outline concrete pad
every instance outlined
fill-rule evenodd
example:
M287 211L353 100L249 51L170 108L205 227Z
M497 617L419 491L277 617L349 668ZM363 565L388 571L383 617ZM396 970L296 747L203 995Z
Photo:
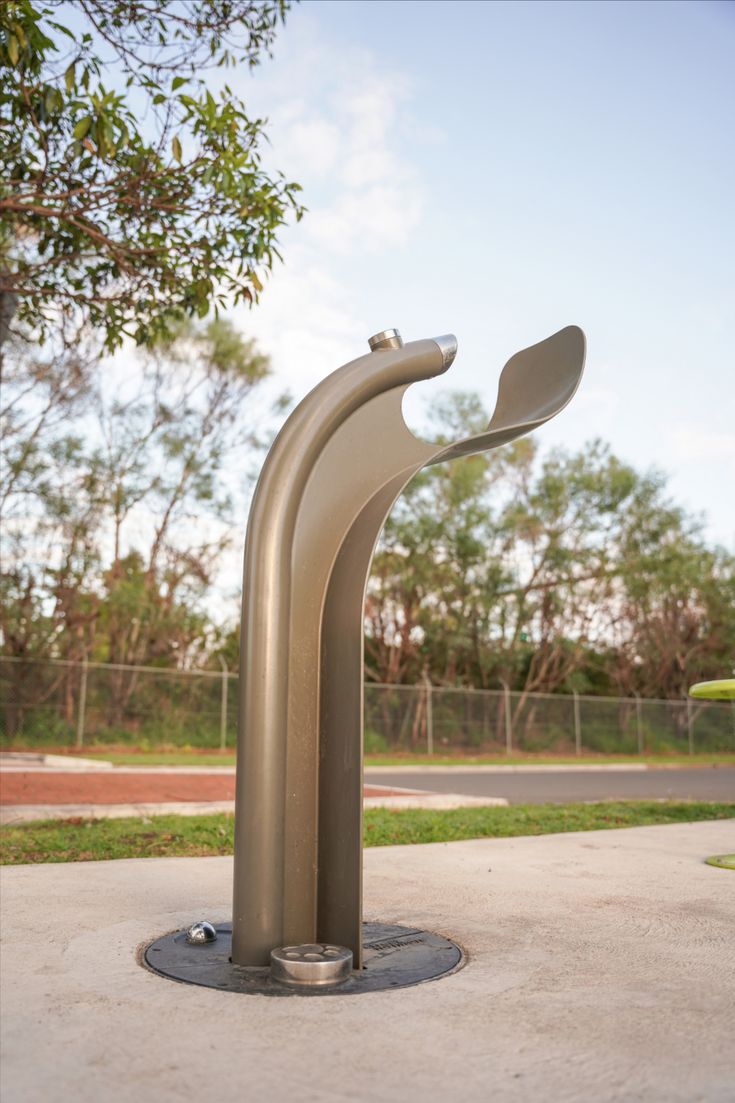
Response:
M105 760L83 758L75 756L32 752L0 752L0 767L5 770L47 769L52 770L82 770L113 769L113 763Z
M323 1000L271 1000L176 984L142 969L135 956L154 937L204 916L218 922L230 917L231 860L225 858L144 860L5 868L2 872L4 934L2 1031L4 1103L51 1103L73 1099L82 1103L199 1103L203 1100L403 1103L407 1101L654 1101L680 1103L732 1101L735 1082L732 1023L735 982L735 874L703 864L707 855L735 850L735 821L367 850L364 907L368 918L429 928L460 942L469 963L455 975L410 989Z
M114 804L100 804L80 803L54 804L0 805L0 826L9 826L41 820L99 819L113 819L135 817L147 818L159 815L172 814L190 816L218 813L234 813L235 801L217 801L153 802Z
M444 810L472 807L509 807L509 801L502 797L480 797L463 794L423 792L419 790L414 790L412 795L391 795L368 797L364 797L364 808L414 809L419 808L425 809Z
M532 773L577 773L606 771L617 772L645 771L649 769L649 763L640 763L528 764L468 764L453 765L428 764L385 766L366 765L365 770L366 774L382 775L397 774L442 774L463 773L486 774Z
M75 770L85 773L90 767L93 771L100 767L111 770L115 777L130 775L168 776L172 775L189 776L195 775L214 776L220 775L235 777L236 771L234 766L134 766L116 765L111 762L85 759L68 759L64 756L50 755L28 756L34 761L25 761L23 755L12 761L0 760L0 773L5 774L24 772L32 769L34 774L54 774L60 771Z
M61 820L78 819L100 819L138 817L150 817L167 814L190 816L217 813L234 814L235 801L150 802L118 804L56 804L0 805L0 825L6 826L48 819ZM364 808L421 809L445 810L468 807L508 807L509 801L501 797L479 797L448 793L434 793L411 790L404 795L364 797Z

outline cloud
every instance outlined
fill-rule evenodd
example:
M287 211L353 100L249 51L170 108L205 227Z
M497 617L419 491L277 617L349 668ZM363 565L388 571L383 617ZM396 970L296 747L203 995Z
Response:
M374 60L361 52L362 75L371 90L353 94L354 74L339 67L327 94L312 102L303 97L281 103L273 113L272 138L274 152L280 163L289 165L289 174L303 182L309 211L303 225L303 240L322 250L337 254L373 253L405 243L420 222L423 208L423 187L410 162L400 152L398 136L407 122L410 93L404 81L377 71Z
M347 192L332 206L321 211L314 211L311 217L310 235L315 245L337 253L354 255L355 251L367 253L378 253L388 248L406 244L421 221L422 207L420 199L399 186L387 183Z
M360 353L369 329L359 304L359 280L354 278L362 261L407 246L422 222L425 189L419 173L404 151L406 133L415 133L417 122L412 113L411 87L402 77L383 67L379 57L364 49L345 48L338 50L315 34L306 21L296 37L285 36L279 74L262 89L268 102L268 133L273 146L267 158L301 183L307 211L302 223L282 235L285 264L274 269L256 310L238 315L242 326L270 356L278 383L287 385L297 399L331 370Z
M342 363L358 354L355 341L366 331L366 323L357 310L352 294L320 261L309 247L299 246L289 252L289 262L269 280L259 306L242 320L248 332L270 356L278 387L286 386L296 398L300 398L323 377Z
M336 125L320 117L299 117L301 104L293 103L285 108L285 118L292 117L282 128L283 137L279 143L279 149L285 146L284 164L299 166L298 173L303 176L322 178L332 172L337 161L340 148L340 131Z

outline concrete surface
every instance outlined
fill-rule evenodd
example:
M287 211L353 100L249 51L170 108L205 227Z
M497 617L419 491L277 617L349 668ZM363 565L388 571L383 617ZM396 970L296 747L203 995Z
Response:
M112 771L115 776L139 775L168 776L215 776L235 777L235 767L227 765L201 766L196 764L179 766L163 765L147 765L139 766L117 765L105 760L74 759L69 756L44 755L34 756L32 761L24 761L24 754L10 759L0 757L0 773L17 773L32 770L34 774L54 773L67 769L87 770L87 764L91 763L93 768L101 766Z
M61 755L39 752L0 752L0 768L5 770L50 769L55 771L61 769L82 770L113 769L113 764L109 761L66 755Z
M78 818L95 819L156 816L165 814L198 815L222 812L234 814L235 801L165 801L116 804L89 804L83 803L55 804L0 805L0 825L4 826L46 819L74 819ZM363 803L365 808L386 808L399 809L418 808L440 810L469 807L507 807L509 802L505 798L477 796L449 793L434 793L416 790L399 795L366 796Z
M364 775L367 784L405 785L477 796L488 794L504 797L512 804L553 802L590 801L613 799L685 799L735 801L735 766L719 766L669 769L649 766L643 769L635 765L622 769L580 767L524 768L504 767L486 771L481 767L432 767L420 769L367 768Z
M437 764L381 765L383 766L366 765L365 771L377 776L414 774L418 775L445 774L451 771L476 774L549 773L571 773L609 771L617 772L643 771L653 768L649 763L628 762L599 763L580 763L482 764L471 763L466 765L460 763L455 765ZM669 769L679 769L679 763L665 767Z
M161 859L5 868L2 872L4 941L2 1026L4 1103L175 1103L281 1101L394 1103L437 1101L637 1101L730 1103L734 1096L733 997L735 990L735 874L703 864L704 856L735 850L735 820L559 835L366 850L365 914L370 918L425 927L456 939L469 954L466 968L449 977L411 989L324 1000L271 1000L176 984L147 972L135 959L144 943L203 916L219 922L230 917L230 859Z
M52 805L46 804L0 805L0 826L9 826L41 820L98 819L137 817L149 817L168 814L193 816L223 812L234 814L234 801L164 801L154 802L105 804L70 803Z

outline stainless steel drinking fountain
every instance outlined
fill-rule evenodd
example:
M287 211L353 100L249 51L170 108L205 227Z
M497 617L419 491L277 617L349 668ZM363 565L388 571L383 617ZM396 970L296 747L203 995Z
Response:
M402 417L402 396L411 384L443 374L454 361L458 344L452 335L404 344L397 330L385 330L369 340L370 351L326 377L290 415L268 454L252 502L246 540L243 593L235 832L233 921L216 927L215 938L192 941L185 931L159 938L145 953L146 964L165 975L209 986L274 994L335 994L404 986L456 969L462 952L447 939L414 929L362 923L363 665L363 605L373 552L389 511L406 484L422 467L499 447L539 427L563 409L575 393L583 370L586 343L581 329L570 326L511 357L501 374L495 410L486 431L446 446L417 439Z

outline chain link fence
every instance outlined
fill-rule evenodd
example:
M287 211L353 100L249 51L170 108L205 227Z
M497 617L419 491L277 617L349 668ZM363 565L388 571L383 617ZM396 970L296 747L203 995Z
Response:
M504 690L478 690L429 686L383 686L369 683L365 689L365 745L367 753L395 752L439 754L543 754L552 755L735 752L735 705L727 702L597 697L577 695L526 694Z
M369 684L365 686L365 753L489 755L536 754L555 755L735 752L735 703L519 693L507 689L489 690L437 687L426 682L416 686ZM237 675L226 670L183 671L113 664L28 661L0 657L0 746L58 748L126 744L145 750L171 748L233 749L236 741Z
M237 676L227 671L182 671L115 664L51 662L19 662L0 657L0 744L7 749L13 746L83 747L94 744L131 744L146 750L165 746L222 749L234 746L236 738Z

